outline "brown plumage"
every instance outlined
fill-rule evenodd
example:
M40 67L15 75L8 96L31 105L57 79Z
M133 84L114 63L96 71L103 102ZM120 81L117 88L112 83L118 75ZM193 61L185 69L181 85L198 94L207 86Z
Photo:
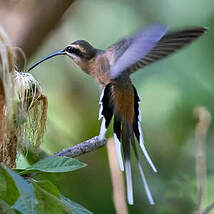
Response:
M134 119L134 90L132 86L131 81L128 77L127 80L128 81L122 81L122 83L121 83L117 81L113 81L112 88L112 99L114 103L114 110L115 114L119 115L122 121L126 121L131 124L133 123ZM124 104L125 102L125 106Z
M86 73L92 76L99 85L103 89L100 100L100 108L99 119L102 119L99 137L104 139L105 133L113 116L114 116L114 137L116 149L121 170L124 170L125 165L127 192L127 199L129 204L134 204L133 195L130 156L130 145L132 146L138 163L138 168L145 188L146 194L150 203L154 205L154 202L142 169L139 159L135 142L137 140L144 154L146 159L154 171L157 171L148 154L144 145L143 137L140 123L141 119L139 105L140 100L136 90L132 84L129 75L141 68L163 58L184 47L202 35L207 30L202 27L196 27L175 32L167 33L167 27L160 25L153 25L138 32L129 37L125 38L114 44L105 50L100 50L93 47L87 42L82 40L75 41L62 50L54 53L40 60L31 66L29 71L42 62L56 55L67 55ZM124 156L124 165L121 153L121 143Z

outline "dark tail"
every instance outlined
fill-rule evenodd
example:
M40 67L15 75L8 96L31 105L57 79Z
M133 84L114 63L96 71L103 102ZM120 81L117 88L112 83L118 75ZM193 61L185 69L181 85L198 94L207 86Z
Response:
M124 157L125 167L126 182L127 190L127 199L129 204L134 204L133 195L132 175L131 171L131 167L130 150L130 132L128 124L122 124L121 136L121 140L122 144Z
M138 168L141 176L142 182L143 182L147 197L150 203L150 204L154 204L154 201L150 190L144 174L143 169L140 162L138 155L138 154L135 143L134 134L132 133L134 133L132 128L130 125L129 130L129 131L131 138L130 136L131 142L131 144L134 151L137 162Z
M121 125L121 139L124 157L125 171L126 177L127 195L127 199L129 204L134 204L133 193L132 177L131 168L130 146L130 143L134 151L137 162L138 168L141 176L142 182L143 182L147 197L150 203L150 204L154 204L154 201L149 188L148 184L144 175L143 169L140 163L138 154L136 146L134 137L134 133L133 128L131 124L123 123Z
M157 171L149 156L149 155L144 145L143 137L140 122L141 119L139 107L139 103L140 101L136 90L133 85L135 97L135 115L134 119L133 124L128 123L121 120L119 116L114 114L114 104L112 100L112 93L111 84L108 84L104 89L101 95L100 101L101 107L100 105L100 110L99 119L103 118L100 130L100 137L103 138L113 115L114 115L114 139L117 155L118 160L121 170L124 171L124 165L125 165L126 182L127 190L127 199L129 204L134 204L133 195L132 175L131 170L130 147L132 147L134 151L137 162L138 167L147 196L150 204L155 204L151 194L149 187L145 178L143 170L139 160L139 158L135 142L135 136L138 141L141 148L147 160L151 167L155 172ZM122 147L124 159L124 163L123 165L123 161L121 151L121 143Z

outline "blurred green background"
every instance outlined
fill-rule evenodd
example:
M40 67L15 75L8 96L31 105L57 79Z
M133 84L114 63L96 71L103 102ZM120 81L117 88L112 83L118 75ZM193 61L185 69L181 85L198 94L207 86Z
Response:
M152 173L142 154L141 158L144 165L146 176L156 202L154 206L149 205L138 171L133 166L135 205L128 208L131 214L154 213L193 213L197 199L197 192L195 170L195 145L194 134L197 121L194 117L193 111L196 106L204 106L214 115L214 63L213 59L214 37L214 2L210 0L140 0L113 0L109 1L99 0L82 0L75 3L67 13L61 25L46 41L39 50L31 59L28 66L40 58L54 51L62 49L68 44L81 38L88 41L97 48L104 49L114 42L138 29L143 25L147 25L151 23L160 23L168 25L170 30L181 29L189 26L206 26L210 28L205 35L191 45L166 59L145 68L132 75L133 83L136 87L141 98L142 124L146 145L158 170L158 174ZM99 99L100 91L93 79L82 72L66 57L57 57L43 63L34 70L33 74L41 84L44 93L48 98L49 102L47 131L42 146L48 153L53 153L99 134L100 121L98 121ZM115 213L111 195L112 191L106 148L103 148L78 158L89 166L74 173L57 176L48 175L59 188L64 195L81 204L96 214L104 214ZM212 122L207 137L208 199L208 204L214 201L214 169L213 165L214 159L214 128ZM112 135L111 128L107 136Z

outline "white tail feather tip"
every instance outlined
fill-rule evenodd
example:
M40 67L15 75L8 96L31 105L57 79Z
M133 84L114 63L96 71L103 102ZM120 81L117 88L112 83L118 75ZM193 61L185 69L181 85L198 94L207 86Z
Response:
M113 134L114 138L114 140L116 152L117 154L117 158L120 168L121 171L124 171L124 167L123 162L121 151L121 144L117 137L117 136L114 132L114 136Z
M157 173L157 170L152 161L145 147L144 143L140 142L140 146L142 150L147 161L154 172Z
M140 135L140 143L139 141L141 149L144 154L145 157L150 166L154 172L157 172L157 170L152 161L145 147L144 142L142 131L141 126L139 120L138 123L138 128Z
M132 205L134 204L133 193L132 179L131 170L130 160L126 160L125 163L125 171L126 177L127 193L127 199L129 204Z
M139 162L138 161L138 166L140 173L144 186L146 193L148 199L151 205L153 205L156 203L154 201L151 193L147 182L142 168Z

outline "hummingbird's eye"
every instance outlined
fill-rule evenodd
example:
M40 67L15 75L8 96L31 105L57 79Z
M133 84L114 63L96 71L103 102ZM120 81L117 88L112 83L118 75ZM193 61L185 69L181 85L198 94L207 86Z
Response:
M73 47L69 46L65 49L66 52L71 53L73 52Z
M67 52L82 58L83 56L83 54L80 49L70 46L69 46L64 50Z

